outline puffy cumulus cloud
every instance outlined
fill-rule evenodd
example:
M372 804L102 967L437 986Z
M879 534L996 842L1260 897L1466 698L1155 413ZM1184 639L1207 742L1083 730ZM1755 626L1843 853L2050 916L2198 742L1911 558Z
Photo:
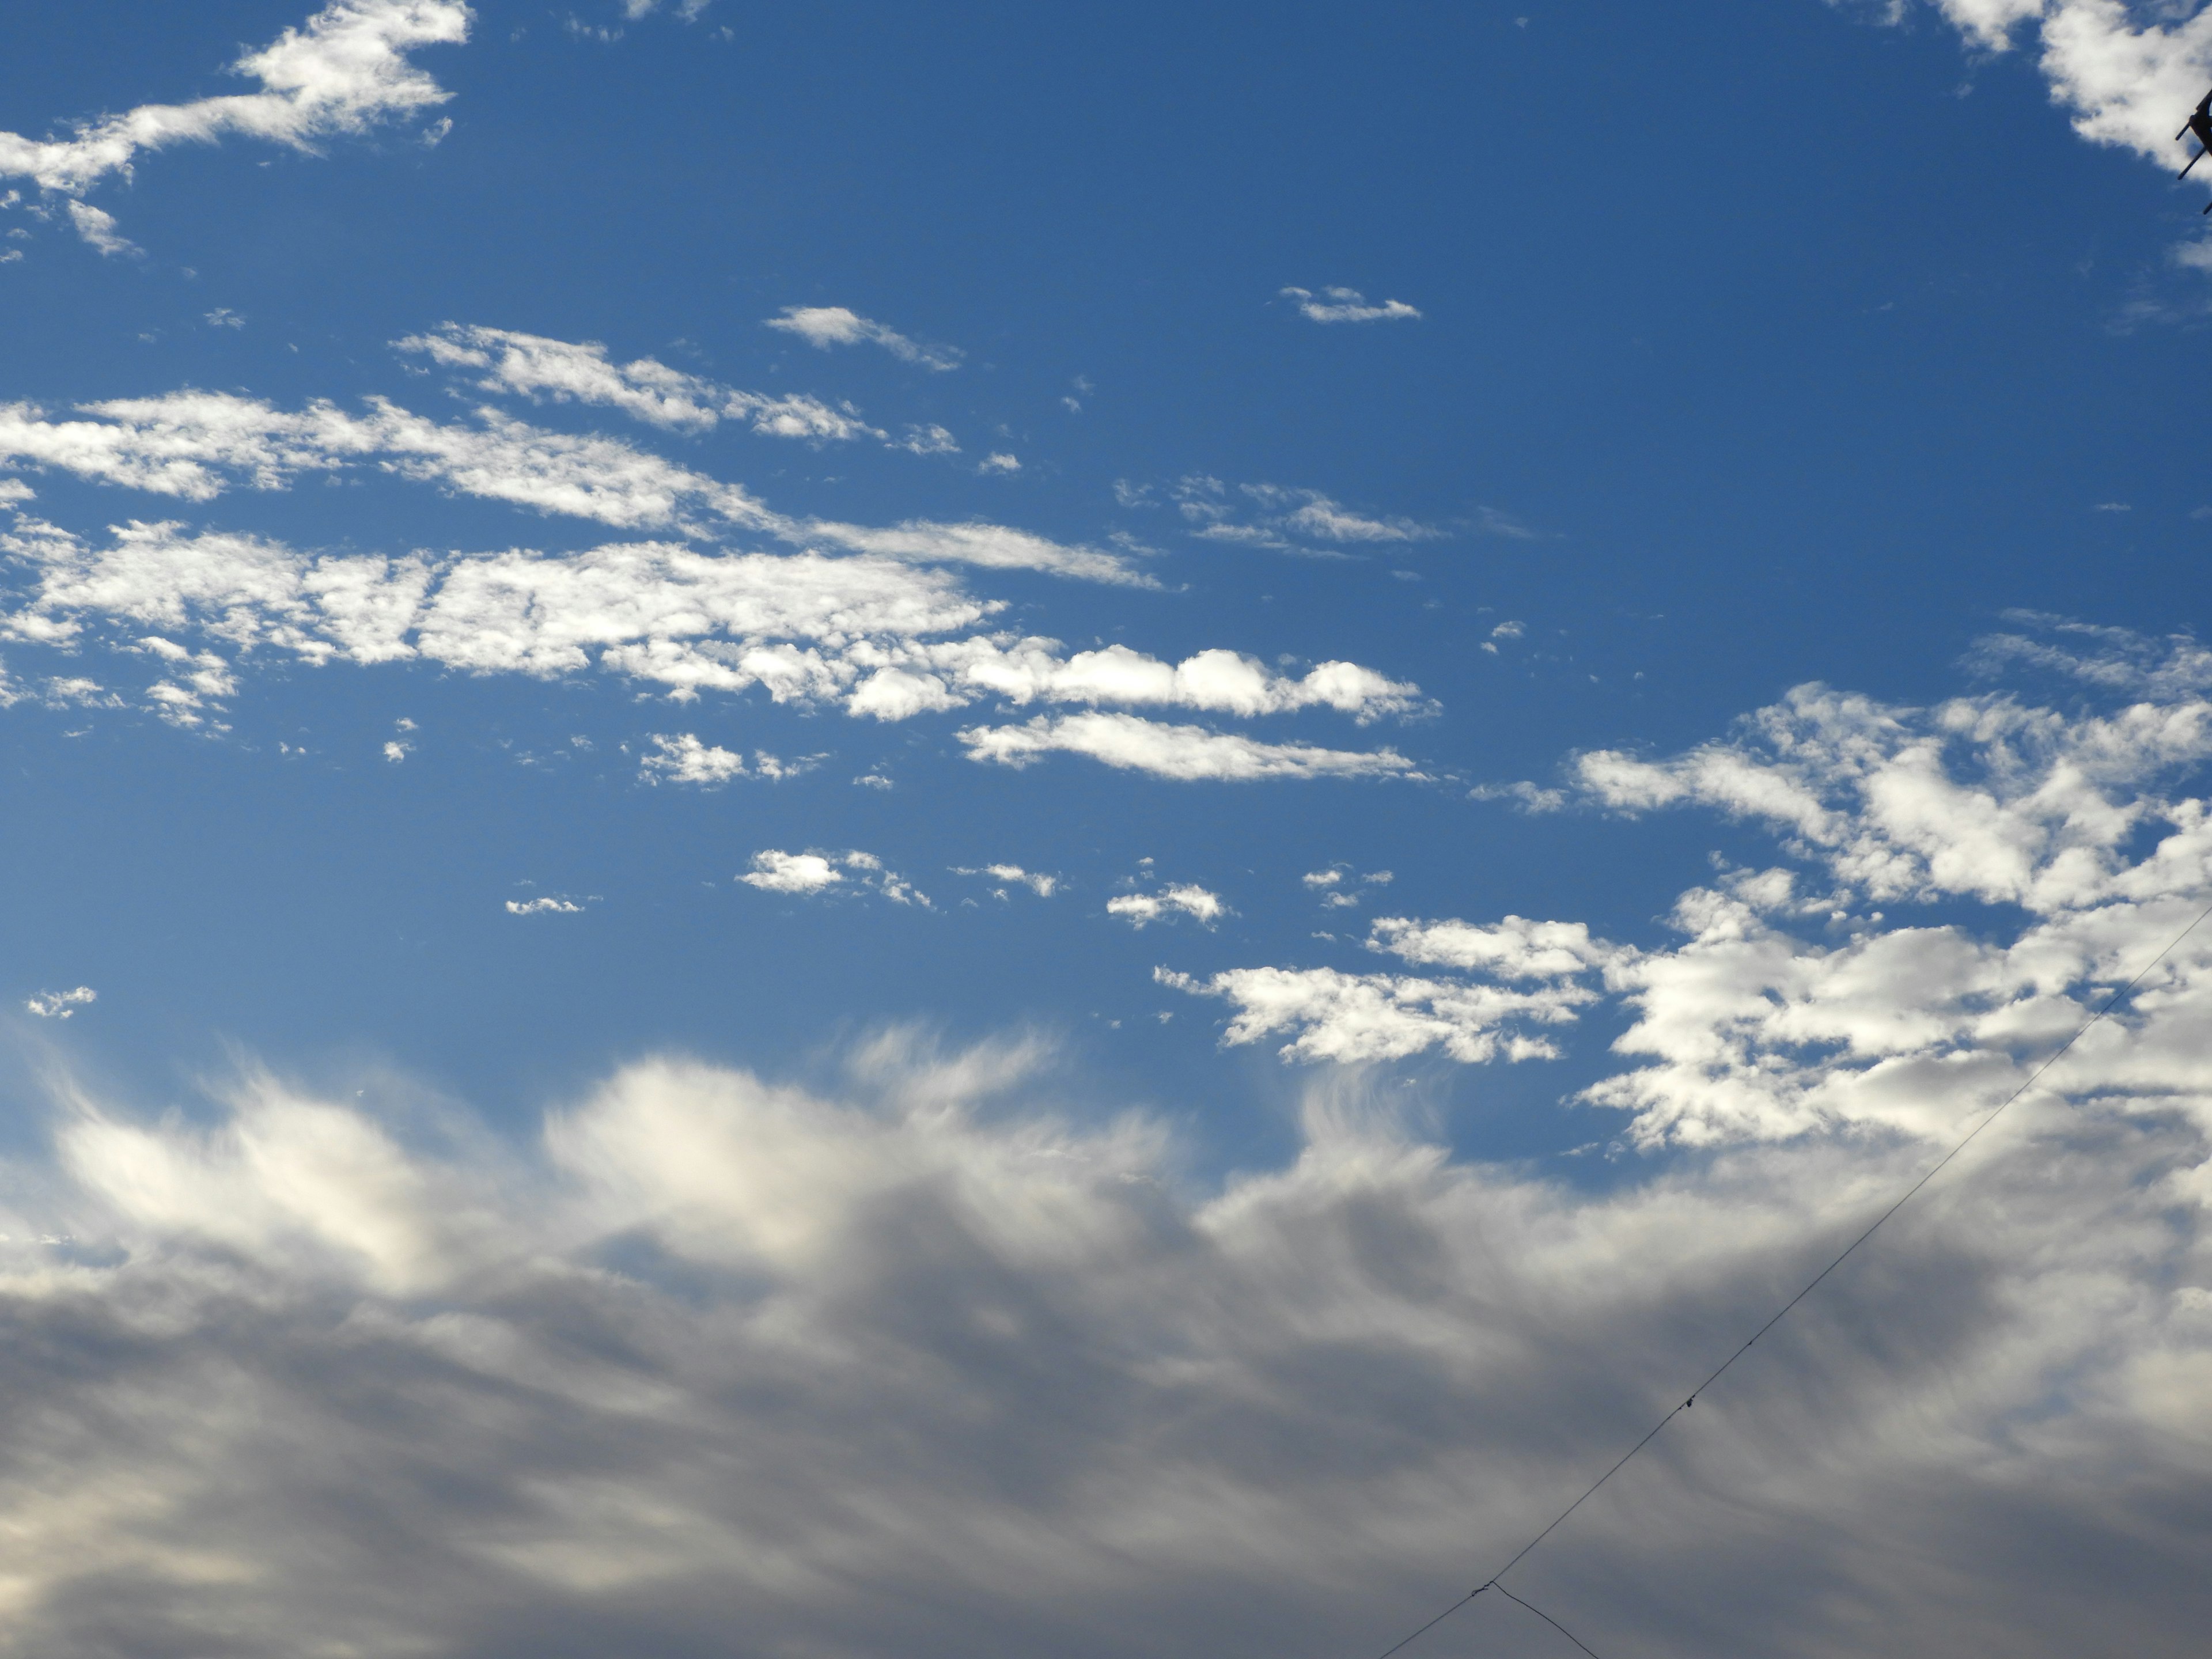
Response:
M1114 897L1105 905L1108 914L1127 921L1139 930L1152 923L1187 915L1209 928L1230 911L1219 895L1194 884L1169 884L1152 892L1135 892Z
M77 195L112 174L129 175L138 155L185 143L211 143L233 136L257 138L311 154L324 139L363 133L379 124L432 109L452 96L408 58L418 47L465 42L472 12L462 0L335 0L298 27L288 27L271 45L238 58L232 70L262 83L260 91L207 98L180 105L146 105L80 124L69 137L40 141L0 131L0 177L27 177L46 190Z
M1310 320L1323 324L1360 323L1419 319L1424 314L1413 306L1394 299L1371 305L1359 290L1341 287L1325 288L1319 295L1301 287L1285 287L1279 295L1296 301L1298 313Z
M309 555L262 538L131 520L100 546L19 513L0 547L36 575L37 590L0 617L0 633L35 644L68 648L109 635L198 632L240 654L276 650L317 662L380 663L422 659L472 672L557 676L597 667L663 685L679 696L763 688L779 702L839 705L854 714L894 720L994 698L1009 703L1163 704L1249 716L1323 706L1362 721L1426 710L1417 689L1351 662L1327 662L1293 679L1229 651L1203 652L1173 665L1118 646L1062 658L1057 641L986 631L1002 605L970 597L948 574L884 556L718 553L669 542L621 543L563 556L516 550L481 556ZM232 668L210 654L203 672Z
M332 473L359 466L545 514L578 518L629 531L667 530L697 538L741 530L810 548L827 547L911 561L1042 570L1075 579L1142 586L1158 585L1122 556L983 521L908 520L891 526L865 526L778 514L747 492L611 437L551 432L489 407L477 410L473 424L434 422L375 396L358 416L323 400L292 411L237 394L185 392L145 398L106 400L78 410L90 419L50 420L44 410L24 403L0 404L0 462L58 468L102 483L204 503L234 487L281 490L302 474Z
M2122 0L1928 0L1979 50L2002 53L2031 40L2054 101L2071 113L2075 131L2092 142L2128 149L2161 166L2179 170L2191 149L2175 136L2212 77L2212 12L2184 5L2124 3ZM1907 9L1901 3L1888 9L1891 21L1900 21Z
M556 402L574 402L612 408L651 424L689 431L709 430L727 418L763 434L819 441L848 441L863 436L886 441L884 433L866 424L849 404L835 408L806 396L773 396L724 386L645 357L625 364L611 362L603 343L574 343L506 330L447 323L436 331L394 341L397 349L426 356L442 366L474 372L471 383L479 390Z
M693 733L653 735L648 739L653 750L641 758L641 776L649 782L668 781L713 787L747 775L741 754L705 743Z
M97 992L89 987L81 986L66 991L40 993L27 1000L25 1006L28 1012L41 1018L67 1019L71 1018L79 1008L87 1006L97 1000Z
M1393 750L1340 750L1299 744L1269 744L1236 733L1224 733L1194 726L1164 724L1123 714L1091 714L1063 717L1039 716L1022 725L965 729L957 734L973 759L1018 768L1028 766L1056 751L1085 755L1120 769L1140 771L1176 781L1242 781L1273 778L1418 776L1413 763Z
M900 904L934 908L929 898L886 866L876 855L856 850L836 855L815 852L795 854L769 848L752 855L750 870L736 878L761 890L798 896L815 895L834 888L872 891Z
M586 905L565 897L552 896L541 896L523 901L505 901L505 908L509 914L519 916L543 915L580 915L586 908Z
M951 346L925 345L880 323L866 319L844 307L786 307L778 317L766 319L766 325L797 336L821 350L839 345L869 343L880 347L902 360L937 372L957 368L964 354Z
M1634 1139L1711 1145L1840 1127L1940 1141L2019 1087L2130 975L2150 970L2118 1014L2089 1031L2049 1085L2078 1103L2115 1090L2212 1125L2212 1077L2191 1035L2212 1017L2212 927L2199 928L2158 958L2212 898L2212 811L2203 799L2160 787L2212 758L2212 707L2191 690L2194 642L2180 641L2162 661L2138 640L2116 641L2114 663L2090 658L2079 677L2089 684L2170 688L2121 708L2060 713L1994 693L1914 709L1808 687L1747 720L1732 738L1656 762L1610 753L1580 757L1585 798L1620 811L1694 804L1771 824L1801 866L1735 872L1682 894L1668 918L1676 942L1644 950L1608 943L1577 922L1377 920L1367 946L1451 977L1267 966L1199 980L1163 969L1164 982L1231 1000L1231 1043L1287 1034L1286 1058L1352 1060L1401 1056L1434 1048L1468 1062L1541 1055L1557 1045L1523 1024L1565 1025L1603 999L1630 1022L1613 1046L1624 1066L1583 1091L1584 1103L1630 1112ZM1955 920L1890 914L1876 905L1937 903L1977 907Z
M1032 1107L1034 1048L939 1057L912 1042L870 1044L828 1094L703 1066L650 1061L617 1073L520 1147L459 1121L416 1129L263 1080L197 1119L78 1100L61 1109L52 1153L9 1168L0 1294L9 1340L0 1474L11 1642L27 1652L297 1653L301 1630L353 1652L717 1653L738 1628L763 1651L951 1654L1377 1651L1497 1568L1803 1282L1920 1164L1917 1153L1823 1139L1648 1170L1591 1196L1422 1145L1351 1089L1310 1092L1292 1158L1202 1188L1163 1125L1134 1115L1081 1127ZM1863 1655L1870 1626L1899 1654L2194 1654L2212 1607L2201 1563L2212 1303L2196 1227L2206 1146L2191 1127L2116 1105L2028 1117L1903 1214L1514 1573L1511 1584L1602 1653ZM1490 1595L1429 1640L1535 1655L1552 1633Z

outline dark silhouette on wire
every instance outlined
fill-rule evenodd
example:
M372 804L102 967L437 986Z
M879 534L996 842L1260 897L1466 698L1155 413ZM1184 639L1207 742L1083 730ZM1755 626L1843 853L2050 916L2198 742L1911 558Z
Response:
M1516 1595L1500 1581L1644 1449L1680 1413L1693 1407L1695 1400L1842 1265L1884 1224L2030 1090L2124 998L2212 915L2212 905L2205 907L2126 983L2112 993L2024 1081L1913 1183L1796 1294L1547 1526L1519 1550L1495 1575L1378 1656L1389 1659L1492 1587L1553 1626L1586 1653L1593 1651L1548 1616ZM2185 131L2202 129L2206 151L2212 151L2212 93L2208 93Z
M2195 109L2181 132L2176 134L2177 139L2193 135L2200 147L2178 176L2178 179L2185 178L2197 164L2212 152L2212 91L2209 91ZM2208 204L2200 214L2212 214L2212 204Z

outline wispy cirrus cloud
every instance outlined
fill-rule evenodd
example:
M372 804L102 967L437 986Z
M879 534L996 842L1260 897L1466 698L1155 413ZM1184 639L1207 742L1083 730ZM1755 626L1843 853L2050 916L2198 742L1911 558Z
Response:
M863 343L876 344L901 360L935 371L950 371L959 367L964 354L954 347L925 344L843 307L785 307L779 316L766 319L766 326L795 335L821 350L835 346Z
M290 410L236 394L183 392L147 398L118 399L81 406L78 419L52 420L36 404L0 404L0 462L59 468L105 483L204 503L234 488L284 489L295 477L364 467L550 514L580 518L628 530L668 530L702 538L733 530L755 531L797 545L837 547L910 560L1042 570L1077 579L1148 587L1158 583L1121 554L1065 544L989 521L911 521L870 527L777 514L742 487L711 477L616 438L549 431L489 406L477 410L473 424L437 422L375 396L358 415L323 401Z
M626 363L614 362L600 343L568 341L479 325L448 323L431 332L405 337L392 343L398 350L427 356L443 367L477 372L471 382L479 390L517 395L540 401L574 402L612 408L653 425L688 431L709 430L724 420L737 421L765 435L842 442L865 436L888 442L885 434L866 423L849 404L834 407L805 395L771 396L723 386L646 357Z

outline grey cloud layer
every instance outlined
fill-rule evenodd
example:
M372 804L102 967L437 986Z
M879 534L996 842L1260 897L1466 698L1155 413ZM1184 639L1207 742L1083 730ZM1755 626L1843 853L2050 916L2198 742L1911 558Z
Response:
M0 1522L9 1535L7 1651L49 1656L200 1650L289 1658L304 1632L354 1653L721 1654L738 1630L750 1650L915 1656L1376 1651L1494 1568L1778 1304L1919 1161L1860 1137L1740 1152L1589 1198L1449 1158L1398 1131L1352 1091L1311 1095L1295 1161L1192 1194L1165 1130L1140 1117L1080 1131L1019 1104L1036 1052L1014 1047L941 1058L893 1038L855 1054L850 1085L831 1098L696 1065L634 1066L513 1152L457 1121L411 1145L359 1111L254 1079L204 1127L76 1101L59 1109L54 1158L10 1167L0 1251ZM2191 1220L2211 1192L2202 1133L2162 1103L2115 1097L2075 1114L2031 1112L1798 1313L1515 1577L1601 1652L1850 1656L2002 1651L2011 1659L2195 1653L2212 1606L2201 1569L2212 1298ZM1552 1651L1511 1608L1479 1604L1437 1639L1509 1656Z
M1803 868L1739 872L1682 895L1668 920L1682 943L1644 951L1594 939L1580 922L1376 921L1368 948L1439 975L1266 966L1194 977L1162 968L1161 983L1230 1001L1229 1043L1283 1036L1285 1059L1366 1060L1438 1049L1465 1063L1548 1058L1584 1012L1611 998L1635 1019L1613 1046L1630 1066L1584 1092L1588 1103L1633 1111L1636 1137L1711 1145L1843 1123L1937 1139L2013 1091L2112 988L2147 964L2212 896L2212 805L2160 787L2212 761L2212 711L2203 652L2188 641L2154 657L2145 641L2090 636L2081 655L2015 637L1984 647L2147 694L2118 710L2069 715L1992 693L1912 709L1808 686L1747 720L1735 736L1660 762L1607 751L1581 756L1576 770L1588 799L1626 812L1694 804L1771 824ZM2148 977L2120 1020L2091 1033L2057 1086L2079 1096L2118 1086L2212 1122L2212 1081L2194 1036L2212 1021L2212 929L2187 941ZM1918 925L1875 907L1941 902L1989 906L1972 924Z

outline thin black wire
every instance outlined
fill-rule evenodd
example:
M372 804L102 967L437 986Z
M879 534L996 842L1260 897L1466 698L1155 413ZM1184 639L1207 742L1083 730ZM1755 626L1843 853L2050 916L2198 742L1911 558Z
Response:
M1518 1601L1500 1581L1654 1439L1767 1333L1776 1326L2011 1106L2020 1099L2123 999L2128 995L2212 915L2212 905L2208 905L2126 983L2112 993L2031 1075L1910 1187L1786 1304L1724 1360L1612 1466L1508 1561L1492 1578L1378 1657L1388 1659L1490 1587ZM1532 1606L1529 1610L1568 1632Z
M1492 1587L1544 1620L1592 1659L1599 1659L1595 1652L1557 1620L1540 1608L1521 1598L1504 1585L1494 1581Z

